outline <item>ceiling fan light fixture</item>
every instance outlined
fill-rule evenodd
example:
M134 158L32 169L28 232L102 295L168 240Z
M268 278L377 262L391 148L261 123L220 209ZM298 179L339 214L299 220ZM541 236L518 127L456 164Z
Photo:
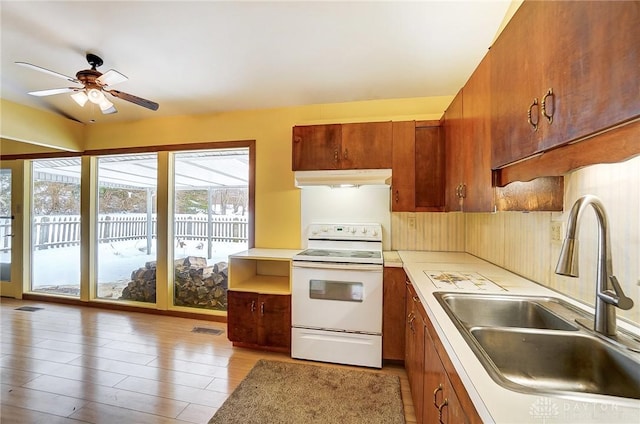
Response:
M98 105L106 99L104 95L101 90L95 88L91 88L90 90L89 88L87 95L89 100L93 103Z
M89 99L87 95L84 90L83 91L79 91L71 95L71 98L81 107L83 107Z
M99 106L102 112L106 112L114 107L113 103L111 102L103 95L103 99L102 100L99 104Z

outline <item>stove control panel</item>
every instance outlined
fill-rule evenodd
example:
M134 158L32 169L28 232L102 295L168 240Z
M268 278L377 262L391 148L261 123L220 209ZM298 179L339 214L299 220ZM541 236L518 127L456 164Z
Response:
M360 223L356 224L310 224L308 228L307 239L352 240L369 240L378 241L382 240L382 225L373 223Z

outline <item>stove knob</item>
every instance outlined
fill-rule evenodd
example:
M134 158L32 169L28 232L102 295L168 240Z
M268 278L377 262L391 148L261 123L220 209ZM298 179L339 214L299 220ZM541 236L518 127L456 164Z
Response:
M314 229L310 232L312 232L312 235L316 235L318 234L318 230Z
M367 228L365 227L363 228L362 229L362 233L365 234L367 233Z
M376 230L374 229L372 233L372 234L374 237L378 236L378 234Z
M357 228L353 227L349 230L352 234L355 234L356 233L356 229Z

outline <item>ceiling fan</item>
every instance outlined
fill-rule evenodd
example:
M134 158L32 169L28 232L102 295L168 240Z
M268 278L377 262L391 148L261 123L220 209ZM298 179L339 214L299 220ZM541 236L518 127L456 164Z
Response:
M75 93L70 96L77 104L83 107L88 101L99 106L103 114L110 114L118 112L113 104L107 98L104 93L108 93L115 97L155 111L159 108L158 103L127 93L107 88L119 83L126 81L128 77L113 69L109 70L103 74L96 69L104 63L102 59L96 55L89 53L86 56L87 61L92 68L78 71L75 78L28 63L24 62L15 62L16 64L76 83L84 85L81 87L68 87L29 92L28 94L35 96L46 96L67 93Z

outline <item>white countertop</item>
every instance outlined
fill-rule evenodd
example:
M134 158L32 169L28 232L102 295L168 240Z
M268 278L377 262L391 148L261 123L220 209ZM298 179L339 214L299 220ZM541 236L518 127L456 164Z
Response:
M303 250L299 249L297 250L289 249L263 248L251 248L251 249L234 254L233 254L228 257L233 258L258 259L281 260L290 260L297 254Z
M640 423L640 400L594 395L559 396L542 394L526 394L513 391L502 387L492 379L432 293L436 291L453 291L437 289L427 276L424 271L441 271L476 272L498 284L507 291L482 291L506 294L541 295L557 297L592 313L593 311L572 299L471 255L465 253L398 251L403 263L403 267L414 286L423 305L479 413L484 422L507 423L581 423ZM638 329L625 324L618 324L638 334Z

